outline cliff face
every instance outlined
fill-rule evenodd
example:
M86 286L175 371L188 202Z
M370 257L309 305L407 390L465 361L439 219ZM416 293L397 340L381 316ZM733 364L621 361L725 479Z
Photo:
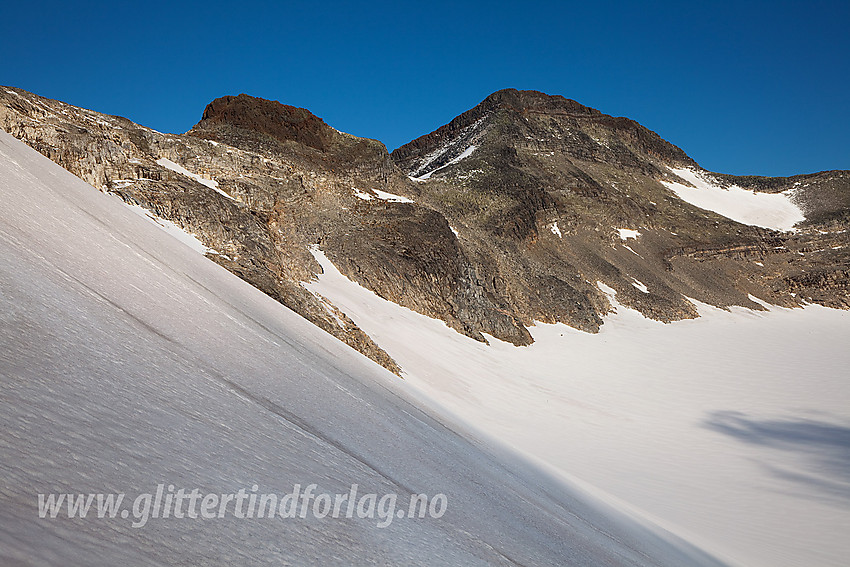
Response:
M595 282L600 281L617 291L619 301L653 318L668 321L696 315L689 297L718 306L741 305L756 308L749 295L787 306L810 301L847 308L850 289L845 273L848 262L847 229L850 200L850 172L837 171L787 178L736 177L705 172L680 149L630 119L611 117L562 97L530 91L505 90L496 93L446 125L392 152L392 159L420 185L421 201L441 212L458 231L465 246L491 272L498 272L512 304L518 306L524 320L563 321L592 331L605 307ZM794 232L780 232L735 221L685 202L670 189L674 183L691 187L694 175L720 193L784 193L807 217ZM829 281L829 290L802 282Z
M235 147L193 135L166 135L135 124L123 118L99 114L10 88L0 89L0 126L97 188L116 195L128 203L140 205L158 217L172 221L213 249L207 256L277 300L393 371L400 371L393 361L343 313L302 287L299 282L311 278L318 268L306 247L310 237L295 230L291 222L279 223L288 208L299 210L299 203L324 196L332 186L331 176L323 170L300 169L297 164L250 147Z
M296 255L301 259L290 262L297 268L292 275L297 282L309 280L318 268L306 252L309 245L320 245L343 273L387 299L447 322L453 328L483 341L483 332L519 344L526 344L531 338L517 317L507 312L503 300L483 291L473 268L443 216L418 202L418 188L395 166L382 143L336 131L305 110L242 95L218 99L208 106L201 121L186 135L261 155L265 161L284 163L290 170L273 174L274 184L254 179L245 195L274 205L270 213L275 230L288 236L277 244L281 256ZM280 185L295 183L295 192L281 191ZM226 171L219 171L215 179L228 177ZM256 166L245 166L248 173Z
M306 110L243 95L223 97L208 104L198 125L183 135L162 134L118 117L103 115L8 87L0 89L0 126L94 186L178 224L213 250L207 256L388 368L399 371L391 359L342 312L301 285L321 270L308 249L318 245L345 275L390 300L436 318L481 341L485 333L521 346L532 340L525 327L534 321L563 322L587 331L597 331L609 306L605 285L616 290L618 301L664 322L697 315L690 298L719 306L740 305L760 309L747 294L788 307L807 301L837 307L850 307L847 236L850 176L844 171L786 178L736 178L703 172L684 152L631 120L611 117L567 99L534 92L500 91L439 129L388 154L382 143L336 131ZM722 189L733 185L769 193L789 192L807 216L796 232L779 232L737 222L682 201L670 188L672 183L688 184L684 170L696 172Z
M227 129L237 129L258 135L265 135L283 143L290 141L323 151L329 149L336 137L332 129L320 119L305 109L284 105L278 102L259 99L243 94L237 96L225 96L212 101L206 108L199 123L194 131L210 133L209 139L213 138L217 129L222 129L225 138Z

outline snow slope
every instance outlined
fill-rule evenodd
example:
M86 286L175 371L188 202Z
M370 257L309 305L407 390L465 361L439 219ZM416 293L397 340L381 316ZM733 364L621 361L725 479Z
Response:
M491 338L489 346L454 332L444 324L386 301L342 276L322 253L314 252L325 274L307 287L327 297L358 324L401 365L408 382L488 432L545 463L598 488L674 532L732 564L752 566L844 566L850 556L850 384L850 313L813 306L792 310L775 307L765 313L739 309L727 312L698 303L702 318L664 325L620 306L595 336L561 325L538 324L530 330L536 342L520 348ZM613 288L599 284L616 305Z
M782 231L790 231L796 223L803 221L805 217L799 207L793 203L789 193L766 193L750 191L737 186L722 187L714 183L704 174L690 168L671 168L672 173L689 182L693 186L689 186L676 182L664 182L678 197L698 207L715 212L733 220L746 224Z
M322 564L467 565L715 565L716 561L664 531L642 523L485 440L471 428L436 411L415 389L210 261L114 199L92 188L8 135L0 131L0 407L4 425L0 437L0 563L7 565L212 565ZM226 494L257 484L262 492L288 493L295 483L317 483L319 492L341 493L357 482L363 492L446 494L449 508L441 519L398 519L382 530L370 519L157 519L138 529L125 519L38 519L36 493L149 492L159 483Z

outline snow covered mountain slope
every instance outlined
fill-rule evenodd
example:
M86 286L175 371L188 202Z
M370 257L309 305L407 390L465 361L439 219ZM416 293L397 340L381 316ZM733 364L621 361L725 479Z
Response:
M618 301L654 320L673 321L699 316L689 297L717 307L741 306L758 309L750 295L787 307L812 303L850 310L850 171L834 171L788 178L736 177L703 171L686 153L635 121L609 115L560 96L510 89L498 91L445 125L388 154L382 143L340 132L307 110L246 95L219 97L208 104L198 124L185 134L161 134L124 118L98 113L11 87L0 87L0 127L89 183L195 235L212 260L390 370L399 374L398 364L352 321L301 286L320 272L309 248L317 243L343 274L386 299L447 323L454 330L484 342L484 334L521 346L533 342L528 329L537 321L566 324L595 334L611 307L597 280L617 291Z
M114 197L99 192L7 134L0 131L0 410L4 423L0 444L0 563L7 565L257 565L261 564L532 565L714 565L718 562L668 533L638 521L487 443L463 424L435 413L412 387L139 216ZM362 492L446 495L448 506L442 518L400 518L380 530L373 519L343 518L152 518L144 527L132 528L132 518L38 518L37 493L152 493L160 483L205 493L231 494L256 484L260 492L286 494L296 485L318 484L316 492L346 493L355 482Z
M406 379L450 409L543 462L598 487L729 563L757 567L844 566L850 553L846 527L850 524L850 350L850 313L812 305L800 310L772 307L765 313L735 307L729 312L698 303L701 318L662 325L618 304L613 288L598 283L617 308L595 336L558 324L532 326L534 344L521 348L493 339L489 346L457 334L443 324L382 299L343 276L319 250L313 250L325 273L308 288L330 299L372 337L401 365Z
M703 209L715 212L744 224L749 224L779 231L791 231L796 224L805 221L805 216L802 211L793 201L789 192L775 193L760 193L733 185L722 187L713 182L706 173L701 173L695 169L683 168L670 169L676 176L687 181L691 186L672 181L662 182L680 198Z

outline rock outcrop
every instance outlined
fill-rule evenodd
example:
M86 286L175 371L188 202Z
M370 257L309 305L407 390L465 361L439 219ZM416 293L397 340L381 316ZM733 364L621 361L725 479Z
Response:
M562 321L590 331L598 325L607 305L595 282L601 282L616 290L618 301L655 319L669 321L697 315L690 298L721 307L740 305L758 309L750 295L787 307L811 301L835 307L848 305L850 283L843 275L850 261L847 230L850 207L850 172L838 171L784 178L736 177L705 172L680 149L632 120L612 117L562 97L512 89L495 93L446 125L392 152L393 160L419 183L421 201L441 212L459 232L468 254L477 258L483 273L498 273L509 300L523 320ZM779 232L740 223L682 201L664 183L683 182L673 170L696 170L721 188L732 185L768 193L790 192L807 219L793 232ZM830 293L824 293L819 281L830 281Z
M526 328L535 321L562 322L590 332L598 331L611 304L603 289L614 288L618 301L662 322L698 316L691 298L721 307L738 305L762 309L750 296L788 307L811 301L832 307L850 308L848 233L850 218L850 172L829 172L789 178L734 177L704 172L681 150L630 119L612 117L568 99L527 91L501 90L446 125L388 154L382 143L339 132L306 110L244 95L222 97L210 103L195 128L182 135L161 134L120 117L99 114L8 87L0 88L0 126L92 185L184 228L211 249L208 257L391 370L401 372L389 356L335 306L302 286L321 271L309 248L318 245L345 275L390 300L443 321L458 331L483 341L487 335L523 346L532 340ZM717 183L772 193L791 191L807 218L794 232L780 232L743 224L680 200L664 183L683 182L673 170L689 167Z

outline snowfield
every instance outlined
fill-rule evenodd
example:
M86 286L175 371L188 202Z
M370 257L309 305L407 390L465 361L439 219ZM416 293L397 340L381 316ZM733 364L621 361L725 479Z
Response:
M542 470L441 410L409 381L399 379L191 249L112 197L102 194L7 134L0 131L0 412L4 422L0 443L0 563L7 565L438 565L719 565L714 559L684 541L584 489ZM294 484L316 483L320 492L343 493L355 482L363 492L446 495L449 508L441 518L397 519L382 530L372 520L300 518L151 519L143 528L131 528L132 518L38 518L37 493L152 492L159 483L199 489L205 493L232 493L258 484L261 492L290 493ZM477 378L445 373L441 355L431 354L435 374L459 400L467 400ZM571 460L585 460L579 446ZM496 391L512 387L496 380ZM567 448L554 438L552 450Z
M689 182L692 186L688 186L678 182L662 182L681 199L700 208L715 212L740 223L758 226L780 231L791 231L796 223L803 221L805 217L800 209L792 200L788 192L772 194L747 190L737 186L722 187L714 183L704 174L689 168L669 168L675 175Z
M406 381L491 434L597 492L622 509L632 509L729 563L754 567L845 566L850 555L850 405L850 313L813 306L794 310L771 307L767 313L735 308L728 312L696 302L702 317L665 325L619 305L596 336L561 325L538 324L530 329L535 343L519 348L489 337L489 346L454 332L442 323L386 301L344 277L320 251L313 251L325 273L308 288L327 297L384 348L404 369ZM616 307L616 291L599 281L599 286Z

